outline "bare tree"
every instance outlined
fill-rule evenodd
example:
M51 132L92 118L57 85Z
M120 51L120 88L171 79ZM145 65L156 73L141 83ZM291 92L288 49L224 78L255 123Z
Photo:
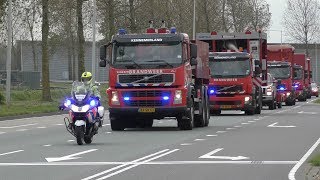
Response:
M42 93L42 99L46 101L52 101L51 96L50 90L49 75L49 65L48 46L49 26L49 20L48 15L49 17L49 11L48 0L42 0L42 88L43 86Z
M250 27L254 29L256 31L264 29L266 29L269 27L271 18L271 14L269 10L269 4L267 4L265 0L249 0L249 5L251 8L252 9L250 17L251 21L249 22L251 23Z
M318 33L320 29L319 28L320 23L318 18L320 14L318 8L319 10L319 4L317 0L288 0L287 3L287 8L284 15L284 25L287 31L286 33L291 37L293 41L297 41L306 44L306 52L308 55L308 45L312 39L316 39L315 38L320 35Z
M78 41L78 76L79 78L84 71L85 71L84 56L85 56L84 47L85 42L83 30L83 29L82 10L83 0L77 0L77 10L76 8L77 13L77 17L78 27L77 31Z

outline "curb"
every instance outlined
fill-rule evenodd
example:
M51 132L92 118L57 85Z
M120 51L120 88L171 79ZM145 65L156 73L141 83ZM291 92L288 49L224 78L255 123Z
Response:
M68 114L68 111L59 111L57 112L44 113L32 114L20 115L14 116L0 117L0 121L14 120L19 119L27 118L38 117L48 116L57 115Z

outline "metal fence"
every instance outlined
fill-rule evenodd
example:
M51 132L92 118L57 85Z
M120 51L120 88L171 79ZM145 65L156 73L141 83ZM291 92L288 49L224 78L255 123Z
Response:
M11 84L12 88L20 88L20 87L32 89L39 89L40 87L40 72L36 72L20 71L12 71L11 74ZM0 71L0 87L5 88L6 82L6 75L7 77L6 71Z

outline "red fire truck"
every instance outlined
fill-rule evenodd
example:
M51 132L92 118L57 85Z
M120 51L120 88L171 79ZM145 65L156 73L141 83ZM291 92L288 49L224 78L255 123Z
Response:
M290 45L268 45L268 53L267 57L268 65L268 71L278 80L278 84L277 86L278 92L286 104L290 106L295 105L296 99L295 94L295 90L293 86L293 64L292 66L294 51L294 47Z
M267 51L267 35L264 33L247 31L244 33L218 33L214 32L208 33L201 33L197 34L197 39L209 43L210 55L209 53L211 76L209 88L210 102L210 109L211 113L216 115L221 114L221 110L243 110L247 115L259 114L261 113L262 103L262 91L261 87L265 81L267 77L266 55Z
M294 56L294 67L293 65L294 71L294 82L293 86L294 86L296 94L296 98L300 101L306 101L307 97L308 87L310 85L306 84L307 77L307 73L306 75L305 71L307 63L306 55L301 53L295 53Z
M146 127L152 127L153 119L162 119L166 117L175 117L178 122L178 127L182 130L190 130L194 127L201 127L208 126L210 115L209 111L208 90L209 79L208 44L203 42L190 40L187 34L183 33L177 33L175 28L167 29L164 25L158 29L154 29L151 21L150 27L145 34L127 34L124 29L120 29L118 34L113 36L110 43L100 48L100 66L104 68L108 62L109 86L107 92L109 103L110 120L112 130L124 130L125 128Z

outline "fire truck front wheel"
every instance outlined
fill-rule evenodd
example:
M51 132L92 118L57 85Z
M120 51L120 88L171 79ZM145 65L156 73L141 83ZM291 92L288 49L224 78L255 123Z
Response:
M123 124L125 122L123 121L118 117L110 115L110 121L111 129L114 131L123 131L125 128Z
M193 100L190 100L190 104L188 109L184 115L177 117L178 125L178 126L180 129L181 130L191 130L193 129L194 121L194 105Z

